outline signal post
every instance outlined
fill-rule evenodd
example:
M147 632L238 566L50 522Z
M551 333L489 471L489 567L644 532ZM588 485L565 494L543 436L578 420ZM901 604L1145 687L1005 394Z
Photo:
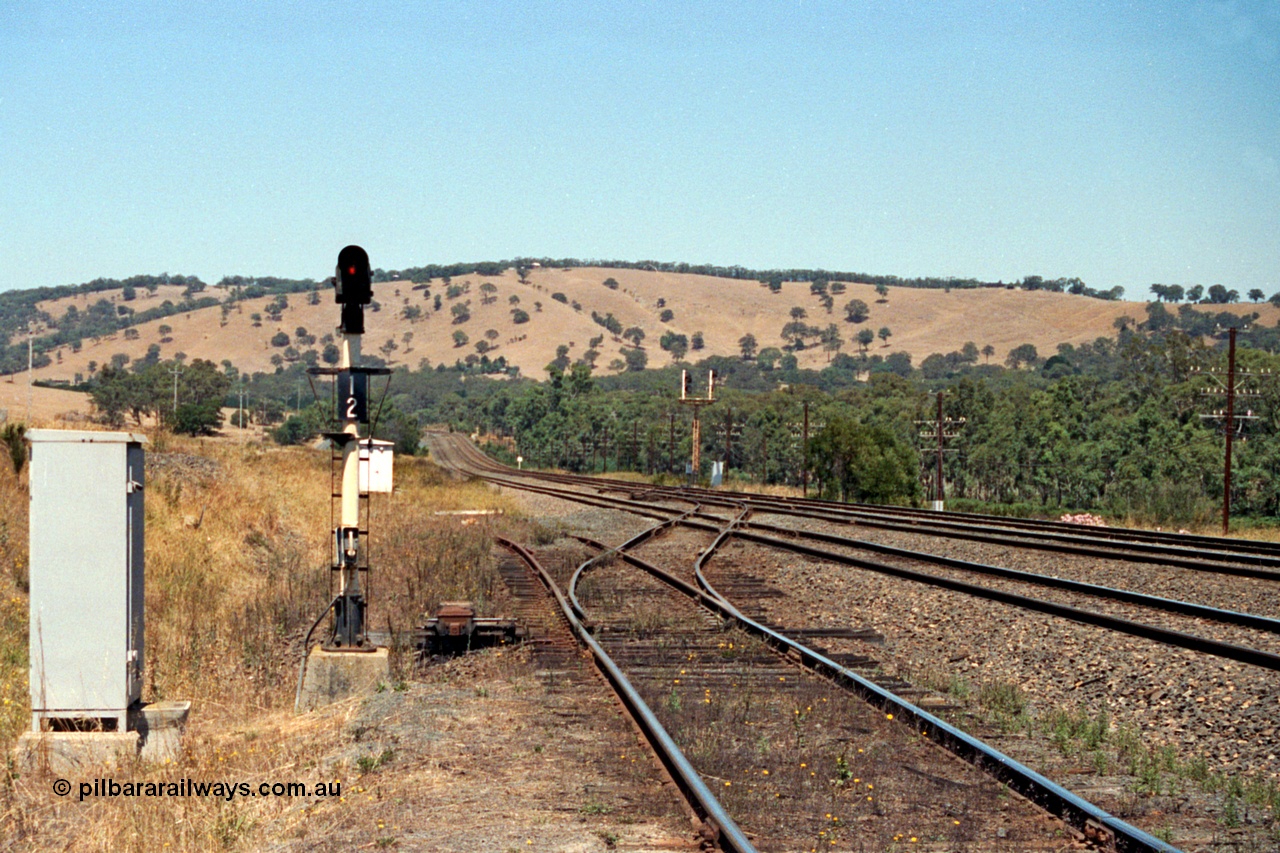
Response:
M333 614L331 632L321 648L311 650L300 673L296 708L304 711L370 688L389 675L388 649L376 647L367 634L367 596L369 585L367 495L360 492L360 426L369 423L369 376L390 374L389 369L360 366L360 344L364 329L364 307L372 301L371 269L367 253L359 246L350 245L339 253L334 283L336 302L340 305L340 356L337 368L310 368L309 375L334 377L333 392L337 430L324 434L340 457L334 459L337 470L331 477L337 490L332 493L336 511L331 533L332 551L331 573L336 580L336 594L326 610L312 627L303 645L309 645L311 634L330 610Z
M700 443L700 408L714 402L714 390L716 375L714 370L709 370L706 397L696 397L691 395L692 385L692 378L687 370L682 370L680 403L691 406L693 411L691 429L691 461L690 484L696 482L700 469L701 448Z

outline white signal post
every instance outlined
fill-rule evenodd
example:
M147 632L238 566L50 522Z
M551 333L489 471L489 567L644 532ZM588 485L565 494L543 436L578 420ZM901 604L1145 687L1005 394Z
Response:
M359 530L359 423L351 406L341 406L342 420L342 432L352 437L343 443L343 458L341 484L340 527L342 531ZM343 331L339 366L342 371L348 372L359 361L361 336ZM356 543L352 541L343 541L342 547L353 552L345 555L354 563ZM342 594L347 592L348 573L344 570L340 575L339 589Z

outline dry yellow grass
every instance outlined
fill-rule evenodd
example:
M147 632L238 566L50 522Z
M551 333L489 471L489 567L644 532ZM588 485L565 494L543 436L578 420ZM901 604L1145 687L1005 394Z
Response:
M786 283L777 295L755 282L682 274L586 267L567 270L536 268L522 285L512 270L500 276L463 276L452 283L470 289L456 300L445 299L439 313L409 281L377 284L374 290L382 310L367 313L366 352L375 353L389 339L398 345L389 358L391 363L415 366L424 358L434 365L467 357L490 328L498 333L491 357L504 356L526 375L541 379L559 344L571 345L571 356L580 357L591 338L605 334L597 365L604 372L626 344L592 321L590 312L611 313L625 326L643 328L650 366L659 367L671 362L657 342L668 329L688 336L701 330L707 346L700 354L737 355L739 337L754 333L761 348L783 344L780 332L794 306L806 309L810 325L836 323L846 341L844 352L854 352L857 329L889 327L893 333L886 347L877 338L871 353L911 352L917 363L931 353L958 350L968 341L995 347L994 361L1001 362L1011 348L1027 342L1050 354L1060 342L1080 343L1115 334L1114 319L1125 315L1144 320L1146 302L1111 302L1064 294L993 289L950 291L890 287L888 302L879 302L872 286L855 284L835 298L834 311L828 315L803 282ZM300 325L318 337L334 330L338 312L327 290L317 305L309 305L306 294L291 294L281 321L254 326L250 317L272 300L266 297L235 304L223 325L220 307L138 325L135 341L118 332L99 341L87 340L79 354L64 346L54 363L36 372L38 378L71 380L76 372L86 373L89 362L107 363L116 352L141 359L150 345L161 342L160 325L172 326L172 342L161 344L164 359L178 352L219 363L226 358L249 372L273 370L271 356L282 351L268 342L279 331L292 336ZM870 317L861 327L844 321L843 306L856 297L870 305ZM1258 311L1264 325L1278 322L1280 309L1266 304L1231 306L1236 311ZM798 353L802 367L821 367L828 358L818 347ZM470 300L471 319L463 325L452 324L451 305ZM60 316L73 301L82 309L86 298L74 297L46 305L52 315ZM513 296L531 318L519 326L512 320ZM420 306L426 316L412 323L402 317L406 306ZM471 339L465 347L455 347L451 334L461 328ZM491 304L482 304L481 283L497 287ZM141 310L166 297L140 297L133 305ZM550 298L555 292L582 306L581 312ZM445 287L439 280L431 283L431 294L444 296ZM601 286L608 276L620 282L617 291ZM669 324L658 319L663 308L675 312Z
M147 665L143 700L186 699L194 701L186 758L175 765L127 767L112 774L117 781L169 782L185 778L315 782L317 749L333 750L350 704L295 720L292 709L302 633L328 601L329 455L311 450L179 439L161 434L151 444L149 453L200 455L216 462L216 476L200 477L192 466L167 469L152 477L147 490ZM0 780L0 837L33 849L64 848L103 850L224 849L281 837L307 818L306 804L286 799L254 799L233 804L210 798L109 799L77 803L52 797L41 774L15 779L6 773ZM516 508L480 482L454 483L424 460L400 459L395 496L374 496L374 627L410 628L415 616L441 597L486 597L493 582L488 527L462 526L458 519L430 515L436 509L500 509L509 516ZM26 483L13 475L6 458L0 465L0 741L5 754L29 721L26 644Z

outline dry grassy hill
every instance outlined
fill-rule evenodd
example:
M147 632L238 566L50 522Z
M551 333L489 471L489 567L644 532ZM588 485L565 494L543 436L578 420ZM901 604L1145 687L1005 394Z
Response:
M741 336L753 333L761 348L782 345L781 331L795 305L804 308L810 325L837 323L846 342L844 352L856 352L855 335L861 327L892 330L887 347L878 338L871 346L872 353L910 352L917 364L930 353L956 351L967 341L995 347L997 363L1015 346L1030 342L1047 355L1061 342L1079 343L1115 334L1114 320L1125 315L1143 320L1146 302L1113 302L1043 291L890 288L887 301L879 302L872 285L850 284L828 315L805 282L786 283L778 294L755 282L695 275L606 268L537 269L522 284L512 269L499 276L465 276L451 282L467 291L432 311L434 296L445 296L446 286L438 279L425 291L407 281L376 284L374 294L382 309L367 314L366 353L377 354L390 340L389 363L416 366L425 358L432 366L465 358L490 329L498 332L489 357L504 356L527 376L541 379L559 344L569 345L571 357L579 358L595 335L606 335L596 365L603 372L627 344L592 321L591 312L615 315L624 327L641 326L651 368L671 363L657 341L668 329L689 336L702 331L706 349L688 354L690 359L712 354L737 355ZM139 325L137 338L129 340L123 332L98 340L86 340L79 354L64 346L51 365L37 371L37 378L68 380L118 353L141 359L150 344L160 343L163 359L180 352L219 363L226 359L245 371L272 371L271 356L284 351L269 342L278 331L293 337L299 326L318 338L335 330L337 310L327 290L317 306L308 304L307 294L292 294L279 322L252 320L274 297L237 302L224 319L218 306ZM119 292L57 299L42 306L56 317L74 303L80 310L100 298L120 299ZM870 317L861 326L846 322L842 306L855 297L870 305ZM132 306L140 310L180 296L163 288L154 297L142 289ZM822 367L828 355L815 345L798 354L801 366ZM1280 309L1266 304L1232 307L1235 311L1257 310L1268 325L1280 320ZM450 309L457 302L468 302L471 318L456 325ZM527 311L530 321L519 325L512 320L514 306ZM402 314L408 306L420 306L423 316L411 322ZM470 338L466 346L456 347L452 334L460 328ZM480 286L487 281L497 288L487 305ZM601 285L610 276L621 284L615 291ZM172 326L171 340L162 341L161 325ZM664 307L675 314L668 323L658 319ZM562 292L570 305L551 298Z

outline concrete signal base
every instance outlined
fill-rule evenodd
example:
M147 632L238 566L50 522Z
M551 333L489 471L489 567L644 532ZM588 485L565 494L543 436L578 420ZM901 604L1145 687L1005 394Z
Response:
M33 731L22 734L14 750L15 765L28 773L39 770L63 774L90 767L120 766L138 761L155 762L179 759L182 754L182 740L191 706L191 702L168 701L140 705L128 711L128 730L120 732L76 731Z
M358 694L372 691L378 683L386 683L390 680L389 651L386 647L380 647L370 652L346 651L328 651L315 646L308 656L302 687L297 700L296 711L300 713L324 706Z

